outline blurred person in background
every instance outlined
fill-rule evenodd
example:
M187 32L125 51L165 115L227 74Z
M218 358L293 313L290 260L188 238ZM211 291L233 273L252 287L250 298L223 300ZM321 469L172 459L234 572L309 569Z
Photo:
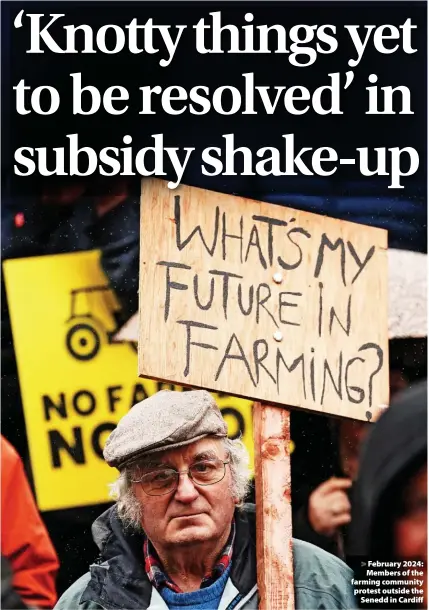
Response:
M101 249L101 265L122 306L118 326L138 310L138 282L140 223L140 180L131 183L109 179L101 182L52 178L35 192L40 193L23 199L6 200L2 212L2 259L80 251L97 248ZM357 460L357 448L367 424L348 423L340 435L335 431L326 451L322 474L318 472L309 480L302 476L295 478L292 500L294 515L294 535L344 558L348 523L350 519L349 502L353 465ZM61 592L78 576L78 559L89 563L95 550L90 534L90 525L100 510L98 505L62 511L52 511L46 514L45 519L58 553L66 559L60 570L58 585ZM27 463L28 453L23 414L7 302L3 293L2 306L2 418L3 432ZM291 199L280 199L276 202L311 211L317 211L312 197L305 203L300 195L296 200L291 193ZM308 518L309 494L332 472L333 477L326 487L313 495L312 502L312 520ZM247 191L242 183L236 191L244 195L265 198L262 193ZM304 470L308 471L311 455L311 446L305 454ZM342 454L340 462L332 467L330 462L337 451ZM68 528L76 524L75 535L72 540L65 535ZM400 237L402 233L393 226L389 234ZM219 191L226 190L220 182L214 185ZM355 218L362 222L369 222L369 216ZM338 446L338 437L343 438L343 450ZM292 426L300 414L292 413ZM399 384L406 382L398 370ZM302 438L301 445L309 443L307 435ZM331 513L335 496L335 514ZM334 203L330 213L336 214ZM365 207L372 209L372 201ZM326 210L320 202L320 210Z
M45 526L40 516L19 456L15 450L5 438L1 435L1 543L2 565L2 608L26 607L46 609L53 608L57 599L55 579L59 568L59 562ZM23 601L25 605L20 605L19 598ZM9 607L9 603L16 604Z
M318 485L304 500L299 508L293 512L293 533L295 537L316 545L333 554L345 559L348 553L348 527L351 521L353 487L358 475L360 448L373 424L356 420L344 419L331 422L333 440L337 444L338 458L338 464L332 477ZM389 375L391 398L407 386L407 379L401 370L392 368Z
M422 381L399 394L373 427L364 444L354 498L350 534L350 555L380 561L409 560L423 574L424 586L424 602L413 604L409 598L403 606L427 608L427 412L427 381Z

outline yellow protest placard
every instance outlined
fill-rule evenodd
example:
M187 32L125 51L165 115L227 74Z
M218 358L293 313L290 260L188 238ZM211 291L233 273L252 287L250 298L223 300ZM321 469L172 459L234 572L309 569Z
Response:
M100 252L89 252L11 260L4 263L4 271L31 461L38 505L42 511L94 504L108 501L108 484L116 478L117 472L105 464L102 453L105 440L120 418L137 402L163 388L181 390L178 386L138 378L136 349L133 343L113 343L113 336L117 328L115 313L119 311L119 305L100 266ZM229 434L234 437L241 433L253 460L251 402L218 393L213 393L228 424Z

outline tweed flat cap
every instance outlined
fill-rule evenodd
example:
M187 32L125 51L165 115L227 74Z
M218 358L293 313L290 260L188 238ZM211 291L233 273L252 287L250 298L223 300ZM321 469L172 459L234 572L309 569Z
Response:
M130 462L135 460L141 456L168 449L172 449L189 444L208 436L227 437L227 426L216 403L208 391L202 390L178 392L163 390L138 403L123 417L107 439L103 454L107 463L120 469Z

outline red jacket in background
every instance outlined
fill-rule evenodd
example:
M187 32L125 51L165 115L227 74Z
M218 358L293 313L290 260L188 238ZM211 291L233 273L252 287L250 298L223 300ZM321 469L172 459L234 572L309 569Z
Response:
M57 556L46 529L41 519L19 455L7 440L1 435L1 552L10 562L13 572L13 586L27 605L39 608L52 608L57 600L55 580L59 565Z

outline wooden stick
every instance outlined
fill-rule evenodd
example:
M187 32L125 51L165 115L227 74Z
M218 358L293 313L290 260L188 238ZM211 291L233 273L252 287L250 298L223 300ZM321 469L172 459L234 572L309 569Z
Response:
M255 403L253 409L253 429L255 453L256 526L257 576L260 599L259 610L294 610L294 591L292 545L291 479L289 446L290 440L290 412L284 409Z

